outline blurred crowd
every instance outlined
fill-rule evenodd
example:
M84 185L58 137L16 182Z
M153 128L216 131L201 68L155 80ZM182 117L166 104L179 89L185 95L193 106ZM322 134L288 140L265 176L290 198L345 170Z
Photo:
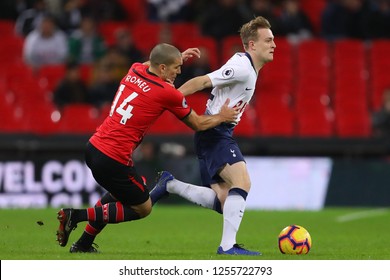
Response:
M56 88L53 95L55 104L60 107L70 103L91 103L97 106L110 102L115 94L118 83L132 63L147 61L147 54L136 47L130 29L125 28L119 29L113 35L114 40L108 44L99 28L100 23L107 21L126 21L130 24L135 21L134 14L129 14L123 6L124 1L116 0L2 0L0 4L0 19L15 20L15 34L24 39L23 56L24 62L34 69L53 64L66 64L66 74ZM218 43L230 35L237 35L241 25L256 16L265 16L270 22L275 36L285 36L293 44L315 37L331 40L350 38L365 40L381 38L390 38L390 0L335 0L321 1L324 5L317 23L302 7L302 0L144 0L144 19L149 22L173 23L178 22L191 22L197 24L203 36L212 36ZM207 50L203 49L203 58L184 68L182 75L176 80L177 86L195 75L203 75L211 70ZM92 65L93 71L91 81L86 82L80 73L80 65ZM170 42L169 29L162 29L159 36L161 42Z

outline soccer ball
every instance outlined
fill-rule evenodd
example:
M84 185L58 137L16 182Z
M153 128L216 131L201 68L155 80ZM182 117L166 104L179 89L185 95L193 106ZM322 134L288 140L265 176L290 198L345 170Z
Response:
M280 233L278 239L278 243L281 253L286 254L294 255L295 254L306 254L310 251L312 244L311 236L307 230L301 226L297 225L291 225L284 228Z

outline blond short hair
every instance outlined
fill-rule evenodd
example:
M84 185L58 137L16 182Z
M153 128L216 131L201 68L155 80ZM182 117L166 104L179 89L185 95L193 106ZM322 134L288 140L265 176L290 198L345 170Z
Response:
M261 16L258 16L242 26L240 29L240 36L245 49L249 48L248 47L249 41L255 41L257 40L259 35L258 34L257 30L262 28L266 29L270 29L271 27L269 21L265 18Z

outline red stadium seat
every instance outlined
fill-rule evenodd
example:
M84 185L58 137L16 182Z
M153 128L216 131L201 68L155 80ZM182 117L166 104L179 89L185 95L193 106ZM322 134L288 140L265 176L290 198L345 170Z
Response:
M290 107L290 96L286 93L284 88L270 87L261 87L256 90L255 98L252 104L255 106L258 121L257 122L257 130L259 136L275 136L290 137L295 135L295 123L293 111Z
M60 81L64 78L66 71L66 66L63 64L60 64L56 65L50 65L44 66L39 69L38 76L38 81L40 86L45 89L49 91L53 91L57 86Z
M22 63L22 64L17 63L15 64L6 65L8 66L2 70L4 76L3 77L6 84L7 88L12 90L13 88L21 85L27 81L28 82L33 82L37 83L37 82L34 75L35 75L32 69L27 65ZM21 76L20 73L24 73Z
M334 54L333 61L335 69L335 75L342 74L348 71L359 72L360 75L364 76L364 73L361 73L365 70L366 64L366 49L363 41L359 40L349 39L343 39L334 42L333 48Z
M239 123L238 124L234 129L234 134L235 136L248 137L252 137L257 136L258 132L257 130L258 126L257 121L257 117L256 110L250 105L246 106L246 107L244 112Z
M329 115L323 111L309 111L307 112L299 112L297 115L297 133L299 137L331 137L334 135L332 123L329 119Z
M335 107L335 125L336 135L343 138L348 137L371 137L371 125L370 116L368 110L363 106L359 107L359 106L350 107L344 106Z
M203 48L207 49L209 56L211 69L214 70L220 67L219 61L218 57L217 44L214 38L210 37L205 37L201 36L203 37L192 37L177 43L177 47L182 51L186 50L188 48L194 47Z
M123 7L126 11L128 15L130 21L134 23L134 22L138 22L146 20L146 1L142 0L130 0L132 1L126 0L119 0L119 2Z
M61 113L61 118L59 124L60 125L59 132L63 133L78 134L90 134L94 133L96 129L100 124L99 114L98 109L88 104L72 104L64 107Z
M333 58L334 80L334 103L336 114L336 120L337 122L339 107L346 111L348 106L353 106L352 102L358 103L360 102L363 107L367 107L368 94L367 90L368 82L366 55L366 48L363 41L351 39L342 39L334 42L334 54Z
M316 1L310 0L300 0L301 8L308 16L312 24L316 34L319 35L321 30L321 21L323 10L324 10L326 6L328 1L326 0L314 0Z
M291 137L295 136L295 127L294 123L295 123L293 112L288 108L280 108L278 109L270 110L266 112L259 112L258 117L259 115L258 135L262 137Z
M379 83L378 81L370 90L371 96L370 95L371 103L371 107L372 111L375 111L380 109L383 104L383 94L386 89L390 88L390 79L388 80L383 79L383 81Z
M60 132L60 127L59 123L61 115L55 106L51 103L45 103L43 102L34 106L26 107L24 109L24 113L27 124L27 128L29 132L34 134L41 135L51 135Z
M244 52L243 46L240 35L231 35L233 36L228 36L223 39L222 42L222 63L224 63L233 55L237 52Z
M297 47L297 64L298 64L296 76L298 86L301 87L313 86L329 88L330 80L330 55L329 44L325 40L317 39L312 40L304 41L300 43Z
M15 104L11 104L3 103L0 106L0 120L1 118L0 127L0 133L28 133L28 129L26 120L24 116L23 108Z
M294 72L293 69L293 52L292 47L288 41L284 38L275 39L276 47L274 56L274 60L266 65L260 71L259 75L258 82L260 82L260 86L274 85L275 84L281 84L281 81L283 81L282 85L291 90L293 83Z
M140 22L135 22L130 28L131 34L132 34L135 46L140 50L147 56L148 56L150 52L155 45L160 42L160 34L163 25L161 23L157 23L151 22L144 21Z
M15 36L16 38L15 31L15 21L11 20L7 20L1 19L0 22L0 33L4 39L4 37L8 37Z
M371 124L369 118L365 116L357 117L346 115L338 115L336 118L337 122L336 123L336 133L339 137L346 138L367 137L365 138L371 137Z
M148 130L148 134L153 135L164 135L185 134L189 134L193 133L193 130L187 126L180 120L177 118L171 113L167 111L165 111Z
M7 67L16 64L23 64L23 47L24 41L23 39L19 37L10 36L8 37L2 37L2 41L0 45L0 64L2 65L6 65Z
M186 96L186 99L189 106L199 115L205 114L204 113L206 108L206 104L209 98L209 94L207 93L201 92Z
M334 116L333 112L329 106L329 96L325 95L326 94L321 95L316 92L314 94L308 93L302 93L297 95L296 104L297 134L301 137L329 137L333 135Z
M186 40L190 38L202 36L201 35L200 29L198 24L191 22L178 22L176 23L171 23L169 26L170 29L172 34L172 39L174 46L178 43L183 40Z
M370 82L371 80L370 89L370 98L371 106L372 110L377 110L381 107L382 103L382 96L383 92L386 88L390 88L390 58L388 54L390 49L390 40L373 40L371 48L369 54L369 58Z
M330 106L330 99L329 88L320 84L316 84L302 85L301 84L296 88L295 97L295 103L298 110L307 108L307 106L314 106L318 105L325 106Z
M353 84L347 85L337 86L335 89L335 93L333 98L333 102L334 106L342 105L343 106L353 106L356 104L357 106L361 106L365 108L369 108L368 103L367 91L366 87L364 87L358 84L359 83L355 84L351 83Z
M122 28L126 28L128 29L130 28L130 24L128 22L124 21L102 21L99 25L98 29L99 31L103 37L107 46L110 46L114 44L116 40L115 37L115 33L118 29Z

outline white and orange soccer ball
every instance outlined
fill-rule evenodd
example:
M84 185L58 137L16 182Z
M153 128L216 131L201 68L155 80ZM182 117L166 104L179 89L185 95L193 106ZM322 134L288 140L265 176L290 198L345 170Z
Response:
M310 250L312 246L312 242L311 237L309 233L306 229L301 226L297 225L291 225L284 228L280 233L278 237L278 243L281 253L293 255L298 254L307 254Z

